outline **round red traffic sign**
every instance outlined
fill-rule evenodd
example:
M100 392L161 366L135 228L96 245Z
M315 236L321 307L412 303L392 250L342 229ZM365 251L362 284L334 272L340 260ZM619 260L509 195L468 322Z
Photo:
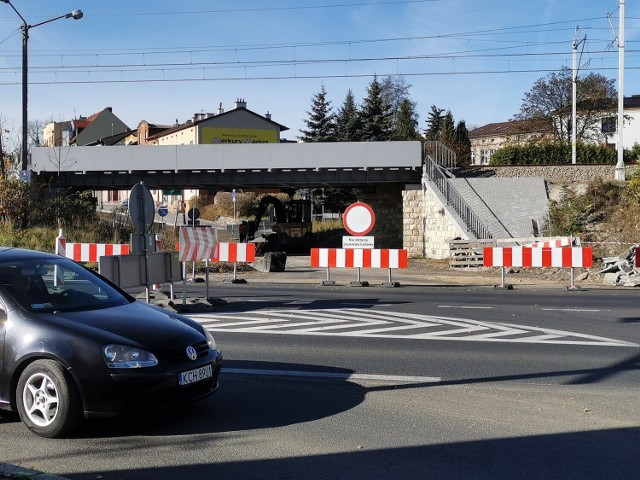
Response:
M373 229L375 222L375 215L373 209L368 205L362 202L357 202L348 206L343 215L343 224L348 233L355 236L362 236L368 234Z

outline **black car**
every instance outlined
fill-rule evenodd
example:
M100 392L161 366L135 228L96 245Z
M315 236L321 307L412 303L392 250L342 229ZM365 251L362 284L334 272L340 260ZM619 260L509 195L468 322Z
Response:
M207 397L217 389L222 357L211 334L195 321L163 309L140 302L96 273L64 257L23 249L0 247L0 408L18 412L22 421L36 434L45 437L58 437L69 433L84 418L101 417L173 406Z

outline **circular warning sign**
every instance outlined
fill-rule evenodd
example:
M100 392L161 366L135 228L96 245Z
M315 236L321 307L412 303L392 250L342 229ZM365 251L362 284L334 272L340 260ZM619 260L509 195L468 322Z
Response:
M351 235L358 236L362 236L368 234L373 229L375 222L375 215L373 209L368 205L362 202L357 202L348 206L343 215L343 223L345 228Z

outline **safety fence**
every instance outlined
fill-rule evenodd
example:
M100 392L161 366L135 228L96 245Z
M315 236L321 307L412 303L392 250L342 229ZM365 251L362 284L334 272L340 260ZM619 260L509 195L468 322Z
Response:
M581 246L580 238L571 236L557 236L553 237L531 237L515 238L472 240L453 240L449 242L449 263L451 267L467 268L483 266L484 249L491 247L550 247Z
M176 249L179 253L179 260L185 264L185 273L186 271L186 261L206 261L207 274L209 267L209 261L233 263L233 274L232 283L246 283L246 281L237 278L237 263L249 263L255 261L255 243L217 242L217 230L212 227L201 227L181 227L179 233L179 241L176 245ZM208 296L208 273L206 278L207 282L207 294Z
M571 280L570 289L576 289L574 281L574 268L590 268L593 264L593 253L591 247L531 247L520 246L516 247L488 247L484 249L484 267L501 267L502 281L500 287L509 288L505 285L504 276L506 267L553 268L571 268Z
M388 282L383 285L388 286L399 286L398 282L392 282L391 269L408 268L408 254L407 250L401 249L351 249L329 248L311 248L310 267L327 268L327 278L322 285L333 285L330 275L330 268L357 268L357 280L351 283L352 286L369 286L368 282L361 281L360 270L362 267L368 269L373 268L388 269Z
M64 236L58 235L56 238L56 255L69 258L78 262L98 262L101 257L115 255L129 255L129 244L95 243L68 243Z
M580 239L576 237L570 236L565 237L559 237L544 241L544 240L528 243L522 246L531 247L539 247L543 248L548 247L555 247L580 246Z
M130 246L127 244L111 244L89 243L75 243L67 242L61 230L56 240L55 253L78 262L98 262L101 256L128 255L130 252Z

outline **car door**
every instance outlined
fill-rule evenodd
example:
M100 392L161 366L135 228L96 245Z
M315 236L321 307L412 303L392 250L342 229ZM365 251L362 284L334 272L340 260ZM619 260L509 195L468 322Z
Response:
M9 398L5 391L3 387L5 383L4 358L4 348L6 332L7 318L7 312L4 305L0 300L0 404L4 403L4 400Z

